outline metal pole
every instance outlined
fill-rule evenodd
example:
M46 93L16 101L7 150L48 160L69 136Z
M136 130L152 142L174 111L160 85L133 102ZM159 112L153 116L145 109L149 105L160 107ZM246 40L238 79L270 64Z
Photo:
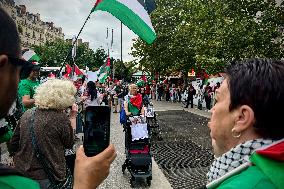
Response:
M70 55L74 46L78 39L81 33L87 22L90 18L90 16L95 8L96 6L95 4L95 6L90 12L84 23L75 39L73 43L72 42L72 46L68 52L67 55L64 60L62 64L61 65L59 72L59 74L60 74L65 64L65 63Z
M123 25L121 21L121 63L123 61L122 58L122 33Z

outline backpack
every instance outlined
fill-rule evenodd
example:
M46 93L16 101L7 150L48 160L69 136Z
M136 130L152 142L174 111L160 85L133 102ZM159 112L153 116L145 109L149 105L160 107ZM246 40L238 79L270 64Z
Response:
M121 124L125 124L127 122L127 118L124 108L124 106L122 106L120 113L120 122Z

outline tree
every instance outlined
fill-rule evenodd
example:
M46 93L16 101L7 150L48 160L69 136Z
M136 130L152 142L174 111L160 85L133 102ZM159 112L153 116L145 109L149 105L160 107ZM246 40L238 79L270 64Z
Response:
M47 42L43 45L39 46L34 46L33 48L35 51L41 58L40 62L42 66L48 66L50 67L61 66L61 63L64 61L67 54L67 53L71 47L71 44L68 43L63 40L57 39L59 40L56 40L51 42ZM71 62L71 57L72 56L68 57L67 62Z
M155 72L165 75L173 71L181 71L185 73L193 67L196 71L206 70L207 73L212 74L222 71L225 65L229 62L235 59L239 60L242 59L256 57L279 58L283 57L283 39L284 15L283 4L277 7L274 0L263 1L263 0L195 0L178 0L174 1L166 0L160 0L157 4L157 8L151 16L153 25L156 30L157 35L157 39L151 46L147 45L139 39L135 40L132 51L132 55L140 59L140 64L149 69L152 73Z
M67 55L68 51L70 51L71 47L71 43L59 39L51 42L46 42L44 45L40 46L34 46L34 49L37 54L41 57L40 63L44 66L51 66L49 67L58 66L59 68L64 61ZM81 68L85 68L87 66L92 70L98 68L105 63L107 56L106 52L102 49L100 48L95 51L97 52L95 52L84 44L79 44L81 45L78 45L75 59L75 63ZM70 53L70 55L67 59L66 63L73 64L73 60Z
M106 62L107 57L107 53L104 49L100 48L96 49L96 50L94 54L94 66L98 68Z
M134 65L130 62L122 62L121 60L117 59L118 60L114 60L112 65L116 66L115 67L115 73L114 77L120 80L122 80L130 82L131 80L131 78L134 72Z

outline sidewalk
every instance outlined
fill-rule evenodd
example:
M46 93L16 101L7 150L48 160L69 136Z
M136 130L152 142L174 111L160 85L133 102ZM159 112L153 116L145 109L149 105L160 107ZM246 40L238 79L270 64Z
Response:
M126 169L125 174L122 174L122 169L121 167L125 160L125 156L124 151L125 153L124 142L124 136L123 129L119 122L119 115L117 112L116 114L112 113L111 118L111 132L110 137L111 135L111 142L115 147L117 152L117 156L112 165L108 178L100 185L99 189L118 189L116 188L123 189L131 189L130 184L129 182L130 178L130 174ZM152 169L152 174L153 179L150 187L148 187L145 181L141 180L136 181L134 185L136 189L137 188L140 189L144 188L159 189L172 189L172 188L165 176L159 168L157 164L153 158L152 164L153 162Z

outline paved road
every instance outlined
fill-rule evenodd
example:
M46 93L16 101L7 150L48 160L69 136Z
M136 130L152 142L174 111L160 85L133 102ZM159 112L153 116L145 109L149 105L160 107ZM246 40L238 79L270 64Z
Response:
M209 131L207 125L207 118L202 117L182 110L172 110L168 111L158 112L159 114L158 118L163 132L162 133L163 141L153 140L152 142L154 157L158 164L163 170L166 176L174 189L193 188L198 188L206 183L206 174L213 159L213 156L211 146L211 140L209 136Z
M197 108L195 105L194 108L184 108L184 105L181 103L175 103L163 101L157 101L153 100L154 107L156 111L163 111L180 110L184 110L184 111L192 113L198 115L202 117L210 118L210 113L204 109L202 110L197 109Z

